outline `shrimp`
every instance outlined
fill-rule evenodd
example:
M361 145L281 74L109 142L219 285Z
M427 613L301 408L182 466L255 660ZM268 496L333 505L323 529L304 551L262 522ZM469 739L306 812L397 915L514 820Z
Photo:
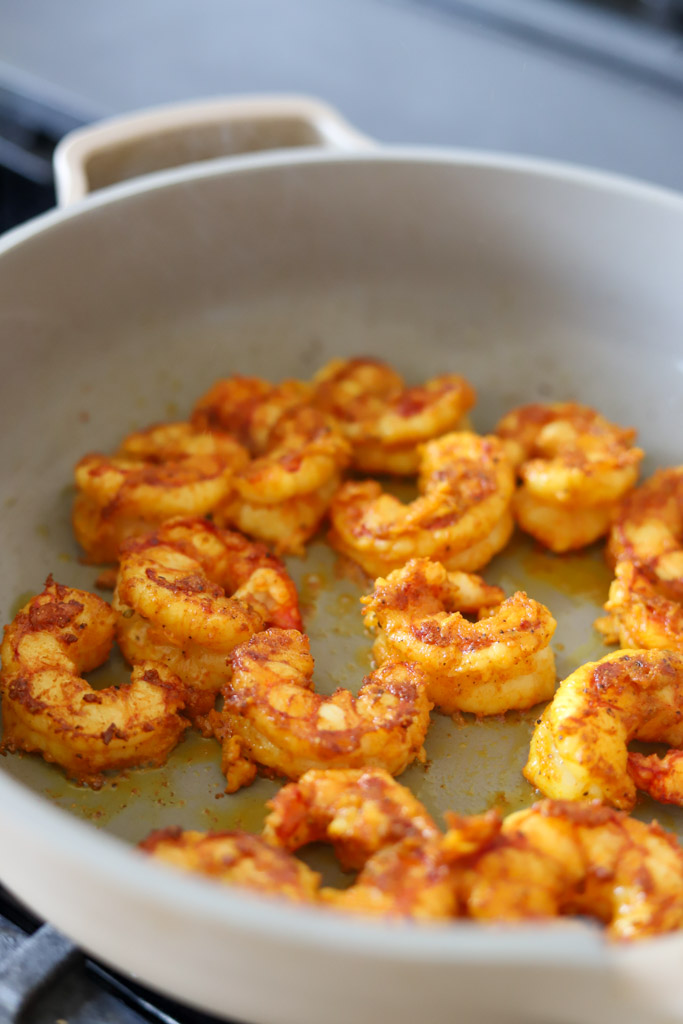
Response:
M321 876L286 851L274 847L258 836L238 831L224 831L204 833L172 827L152 832L139 846L142 851L171 866L184 871L203 874L220 883L240 886L294 903L311 903L317 900Z
M419 458L418 445L453 431L465 428L465 416L476 400L475 392L463 377L456 375L443 375L428 381L422 386L406 389L402 378L386 364L372 359L355 358L347 360L334 360L316 374L313 381L315 405L331 415L344 435L352 443L354 468L364 473L389 473L399 475L414 475L418 470Z
M594 410L572 402L527 405L514 410L502 419L496 429L521 475L522 485L515 495L514 512L519 526L551 550L559 553L584 547L607 533L620 501L636 482L643 452L631 445L636 431L612 424Z
M505 600L501 588L488 586L479 577L447 572L441 563L417 558L387 577L376 580L373 594L362 598L366 626L378 634L372 651L378 665L389 659L407 659L421 666L428 680L428 698L444 712L467 711L480 715L498 714L511 709L524 709L551 698L555 687L555 663L550 641L557 625L547 608L520 592ZM460 611L480 611L480 622L470 623Z
M683 466L660 470L627 497L622 504L611 531L607 548L608 558L613 564L623 560L632 562L642 569L657 586L658 592L664 596L683 604Z
M649 572L638 567L628 560L617 562L615 570L615 579L611 584L608 601L604 606L609 615L597 620L595 626L603 635L606 643L618 643L624 648L667 649L683 653L683 604L660 593L661 584L652 581Z
M425 557L441 561L447 569L472 572L484 566L509 540L514 525L510 508L514 487L514 472L499 439L464 432L449 434L420 448L420 496L407 506L385 492L376 481L350 482L342 486L333 500L330 512L332 527L329 540L335 548L355 561L372 577L380 576L400 567L413 557Z
M460 884L467 915L481 921L516 921L567 914L588 914L608 924L608 935L617 940L639 939L683 927L683 853L674 836L665 832L657 823L646 824L594 802L590 804L545 800L505 818L499 836L471 862Z
M314 409L301 408L282 415L270 432L265 452L234 477L234 492L215 513L215 520L222 525L233 525L249 535L273 544L277 553L303 554L305 543L316 531L341 480L341 473L350 460L350 449L347 441L327 423L324 416Z
M426 840L438 837L441 833L423 806L406 787L399 784L383 768L371 767L362 769L322 770L309 770L296 782L284 786L269 803L270 812L265 821L263 835L272 844L292 852L312 842L331 843L340 862L345 869L361 869L372 855L387 846L408 838Z
M362 872L352 886L342 891L326 887L321 890L321 901L338 910L427 919L450 917L455 908L455 892L450 868L440 851L441 833L425 810L408 789L395 782L389 773L377 767L358 770L310 770L297 782L285 786L269 804L271 810L265 822L263 836L273 845L292 851L312 842L331 843L342 866Z
M552 702L538 721L531 742L529 759L524 770L525 777L546 795L556 798L582 800L597 798L618 808L629 809L635 804L636 788L627 768L628 758L627 744L632 739L664 743L676 748L683 747L683 653L655 650L623 650L582 666L561 683Z
M115 615L109 605L96 595L57 584L49 576L44 591L30 600L6 629L1 651L3 667L0 679L4 728L3 749L41 753L44 759L59 764L72 778L99 787L103 770L124 768L147 763L162 764L189 724L180 714L186 699L180 680L158 661L149 659L134 663L131 684L94 690L80 674L95 669L107 659L114 639Z
M224 687L224 704L222 713L223 765L230 793L253 779L257 763L270 771L295 779L313 767L348 768L380 765L393 774L400 774L421 753L431 710L421 669L409 664L389 663L365 678L357 697L342 688L325 698L312 690L313 661L307 636L292 630L268 629L236 649L232 657L233 681Z
M683 806L683 750L670 750L663 756L628 753L628 771L637 789L645 791L658 802Z
M283 416L301 409L309 403L311 395L311 386L296 380L287 380L276 386L260 378L235 375L217 381L195 405L191 418L195 428L206 431L223 431L236 436L254 457L260 455L268 449L272 430Z
M192 514L204 516L229 497L235 472L247 465L248 455L244 448L228 435L202 433L187 423L170 423L155 426L126 438L116 456L90 454L81 459L74 470L78 492L74 505L72 519L77 540L84 549L90 562L99 563L117 560L119 547L125 539L143 534L171 516Z
M118 615L117 631L119 646L131 663L145 657L160 661L183 681L188 693L188 711L195 716L210 710L221 687L230 676L229 658L233 650L255 633L271 625L298 630L302 625L295 585L282 564L261 545L222 529L203 519L190 517L169 520L153 534L125 542L123 549L113 605Z

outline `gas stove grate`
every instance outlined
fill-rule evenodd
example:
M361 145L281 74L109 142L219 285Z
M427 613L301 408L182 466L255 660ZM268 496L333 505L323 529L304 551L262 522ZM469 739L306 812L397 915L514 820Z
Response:
M146 1021L156 1024L218 1024L216 1019L154 993L86 956L49 925L43 924L0 886L0 1024L54 1024L68 1019L69 1024L142 1024Z

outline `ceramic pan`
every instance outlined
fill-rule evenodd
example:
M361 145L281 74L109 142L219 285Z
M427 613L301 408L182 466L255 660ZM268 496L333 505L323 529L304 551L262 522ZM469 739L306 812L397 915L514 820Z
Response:
M335 355L370 354L390 360L413 382L444 371L466 374L480 393L473 424L485 432L514 404L574 397L637 429L647 456L644 472L679 461L683 404L683 199L672 193L577 168L485 153L378 148L314 100L266 99L193 105L106 124L68 138L56 157L61 208L0 239L0 422L2 431L0 612L5 623L51 571L63 583L91 587L97 572L80 564L69 521L73 464L86 450L111 450L125 433L154 421L182 417L215 378L234 373L305 377ZM0 762L0 876L22 899L93 953L165 992L218 1014L257 1024L355 1024L464 1021L627 1022L683 1016L679 982L683 937L673 935L629 950L608 946L595 927L579 922L525 928L392 926L292 908L181 876L149 862L131 846L158 825L258 828L275 783L262 780L237 796L224 796L216 743L190 735L163 768L131 771L96 792L75 786L36 756L8 756ZM536 794L521 777L534 711L485 722L436 716L426 744L431 765L411 768L402 778L435 813L527 806ZM509 592L521 586L549 605L559 622L555 645L560 676L605 650L591 626L610 584L599 546L576 556L552 557L519 536L484 572ZM289 565L299 584L321 690L357 685L371 661L357 602L367 585L341 574L322 538ZM681 816L643 802L637 811L683 833ZM98 678L121 677L116 663Z

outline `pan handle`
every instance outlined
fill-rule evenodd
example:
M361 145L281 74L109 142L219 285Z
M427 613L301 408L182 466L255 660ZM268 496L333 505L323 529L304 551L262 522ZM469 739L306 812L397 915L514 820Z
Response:
M154 108L130 115L109 119L69 133L57 146L53 157L58 206L67 206L100 188L156 171L212 159L256 151L307 146L324 147L345 151L365 150L374 147L373 141L355 129L331 107L319 100L303 96L278 95L229 99L219 98Z

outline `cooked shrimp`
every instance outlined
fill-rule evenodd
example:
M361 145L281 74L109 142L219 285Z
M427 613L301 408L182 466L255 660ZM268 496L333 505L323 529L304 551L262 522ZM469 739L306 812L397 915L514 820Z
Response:
M417 558L387 577L376 580L373 594L362 598L366 626L378 634L372 651L378 664L401 658L418 664L427 675L429 699L444 712L467 711L480 715L498 714L508 710L528 708L551 697L555 687L555 663L550 641L557 625L547 608L520 592L505 600L500 588L487 586L479 577L447 572L441 563ZM479 623L469 622L460 611L482 612Z
M5 630L0 681L4 727L3 749L40 752L46 760L60 764L72 778L98 786L103 770L124 768L145 763L162 764L189 724L179 713L186 699L180 680L156 660L141 660L134 665L131 684L95 690L79 675L100 666L107 658L114 638L115 616L109 605L96 595L55 584L50 576L43 592L30 600Z
M628 753L628 771L637 789L645 791L658 802L683 806L683 750L670 750L663 756Z
M329 770L309 770L296 782L284 786L269 803L270 812L265 821L263 835L272 844L294 851L312 842L327 842L333 845L337 857L344 868L355 869L363 867L369 857L384 847L408 838L425 840L437 837L441 834L423 806L406 787L396 782L385 769L373 767L360 769Z
M320 881L320 876L286 851L275 848L260 837L239 831L226 831L203 833L174 827L153 831L140 845L140 849L174 868L207 876L221 883L241 886L272 896L299 903L309 903L317 900Z
M636 788L627 770L627 745L630 740L659 741L678 748L683 746L683 654L668 651L627 650L610 654L599 661L582 666L561 683L552 702L539 719L531 741L530 755L523 775L549 797L565 799L600 799L619 808L630 809L635 802Z
M306 542L316 531L341 480L341 474L351 458L348 442L335 430L330 427L321 413L313 409L301 408L281 416L270 432L265 452L234 478L234 493L217 511L215 517L219 524L234 525L247 534L272 543L278 553L302 553Z
M365 571L374 577L385 574L416 557L426 557L441 561L448 568L471 572L484 566L509 540L513 527L510 505L514 488L514 472L499 439L462 432L448 435L422 446L419 484L421 496L407 506L383 491L379 483L372 481L343 484L333 501L330 511L332 526L330 542L341 552L360 564Z
M606 533L622 498L635 484L643 451L630 446L636 431L612 424L594 410L572 402L527 405L514 410L501 420L495 431L503 440L522 477L522 485L513 499L515 515L520 527L556 553L585 547Z
M120 543L129 537L141 535L171 516L192 514L202 516L210 512L230 495L234 474L248 463L248 453L229 435L203 433L186 423L160 424L125 439L116 457L94 454L85 456L76 466L75 478L78 491L73 510L73 525L77 539L86 552L89 561L97 563L117 560Z
M683 604L683 465L658 471L624 500L610 534L607 551L609 559L613 562L629 560L645 571L656 584L660 593Z
M263 835L271 843L292 851L312 842L329 842L341 864L348 869L362 869L351 888L341 891L325 887L321 891L322 900L337 909L374 914L434 919L451 916L455 908L455 891L450 868L440 851L441 833L423 807L407 788L397 783L388 772L376 767L358 770L310 770L297 782L284 786L270 803L271 811L266 820Z
M587 914L607 923L609 936L620 940L642 938L683 927L683 853L675 838L655 824L646 824L597 803L589 804L546 800L506 818L499 836L471 865L463 879L462 888L467 914L479 920L515 921L567 914Z
M648 573L629 561L619 561L615 569L615 579L611 584L608 600L604 607L609 614L595 622L596 628L604 635L606 643L618 643L624 648L669 649L683 654L683 605L660 593L660 585L652 582Z
M256 764L290 778L297 778L313 767L346 768L378 765L397 775L420 754L429 723L429 704L422 671L414 665L390 663L366 677L357 697L341 688L327 698L313 692L312 676L314 667L307 636L292 630L268 629L237 649L232 656L233 678L224 688L223 727L223 766L230 793L253 778Z
M466 426L463 418L476 401L475 392L463 377L451 374L434 378L422 386L406 389L402 378L386 364L372 359L355 358L346 360L334 360L314 376L314 401L317 407L333 416L341 431L353 444L353 466L362 472L410 475L417 473L419 461L418 445Z
M183 680L190 696L190 710L194 715L211 709L219 689L230 676L229 657L235 647L269 625L301 630L302 626L295 586L281 562L260 545L236 534L221 529L201 518L170 519L153 534L125 542L113 604L118 614L117 634L123 654L132 662L148 656L162 662Z
M224 431L237 437L249 450L252 455L257 456L264 453L269 445L272 430L284 415L300 409L309 403L311 395L311 386L296 380L287 380L276 386L260 378L235 375L232 377L218 380L196 404L192 414L192 423L199 429L213 431Z

